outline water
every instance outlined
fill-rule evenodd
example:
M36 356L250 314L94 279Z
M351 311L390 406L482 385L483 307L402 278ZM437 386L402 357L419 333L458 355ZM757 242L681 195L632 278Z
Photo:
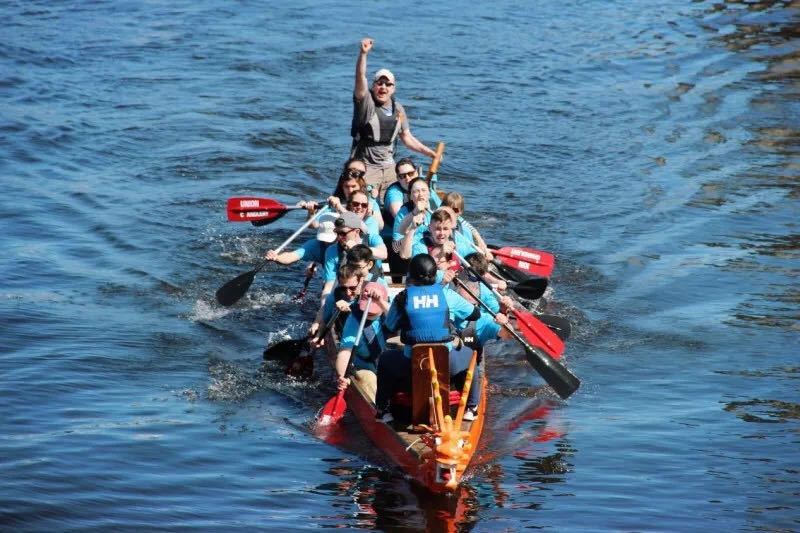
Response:
M283 5L209 2L6 2L0 38L0 177L3 187L0 274L0 525L6 530L299 529L515 530L536 527L558 530L800 530L798 308L798 180L800 173L800 67L796 2L585 2L458 4L315 3ZM307 433L307 423L332 391L327 373L311 384L293 382L277 367L260 368L260 352L266 342L302 334L314 306L290 301L302 283L301 267L262 272L244 301L228 311L212 302L215 288L252 265L300 223L295 216L261 229L224 222L224 200L246 193L289 201L325 196L348 150L353 68L361 36L376 38L369 69L392 68L417 138L448 143L441 186L465 193L468 213L490 241L540 247L559 255L549 311L568 316L575 326L566 361L584 386L566 403L546 391L512 345L496 349L489 371L494 380L491 427L475 472L458 498L442 501L421 493L373 454L351 422L337 448Z

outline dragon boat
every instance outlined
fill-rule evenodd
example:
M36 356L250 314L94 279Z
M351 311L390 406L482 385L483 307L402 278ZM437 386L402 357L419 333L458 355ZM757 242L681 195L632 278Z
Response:
M475 420L466 422L463 418L478 354L474 352L461 390L451 390L449 376L449 351L445 345L422 344L414 347L412 354L412 390L408 393L398 393L393 399L395 421L387 423L375 419L374 393L354 378L345 393L348 410L354 415L365 434L388 459L408 476L435 493L452 493L458 489L478 447L484 425L487 396L487 380L486 375L475 385L483 388ZM332 329L327 335L325 346L330 362L335 361L338 350L338 338ZM400 341L392 339L395 344Z

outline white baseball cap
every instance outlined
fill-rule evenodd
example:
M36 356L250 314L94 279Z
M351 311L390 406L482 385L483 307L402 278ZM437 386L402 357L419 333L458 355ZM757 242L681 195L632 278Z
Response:
M317 231L317 240L328 243L335 241L337 237L335 230L335 221L339 216L331 213L327 213L320 216L318 220L319 224Z
M390 82L395 83L395 78L392 72L387 69L379 69L375 74L373 78L373 83L377 81L381 78L387 78Z

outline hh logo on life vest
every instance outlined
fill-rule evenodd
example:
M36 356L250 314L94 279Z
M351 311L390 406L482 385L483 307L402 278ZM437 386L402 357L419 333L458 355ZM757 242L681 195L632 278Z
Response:
M414 296L412 299L412 304L414 309L427 308L439 308L439 302L438 295L433 295L428 295Z

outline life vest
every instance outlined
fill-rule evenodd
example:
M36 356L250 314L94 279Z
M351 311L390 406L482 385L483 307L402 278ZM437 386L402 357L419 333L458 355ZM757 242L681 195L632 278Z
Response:
M427 248L429 255L433 256L433 251L441 246L434 243L431 236L430 231L425 231L422 238L423 242ZM460 263L454 255L450 258L449 263L448 270L451 270L457 273L461 271L462 267Z
M444 343L453 340L450 329L449 310L443 289L440 284L422 286L408 286L403 293L405 301L401 301L405 322L401 331L401 339L404 344L412 346L421 343Z
M364 327L359 345L366 345L368 352L368 357L364 356L362 351L358 349L358 346L354 346L353 349L360 359L369 365L377 366L377 361L383 350L383 346L380 341L377 334L371 325L374 321L367 319ZM364 313L360 308L357 301L350 305L352 317L360 323Z
M398 111L398 107L393 97L391 103L392 113L388 115L376 104L373 112L366 123L359 125L354 116L351 126L351 136L353 140L351 152L351 157L355 157L362 154L365 147L382 145L386 146L394 144L399 133L402 125L401 115ZM369 97L372 98L371 92Z

